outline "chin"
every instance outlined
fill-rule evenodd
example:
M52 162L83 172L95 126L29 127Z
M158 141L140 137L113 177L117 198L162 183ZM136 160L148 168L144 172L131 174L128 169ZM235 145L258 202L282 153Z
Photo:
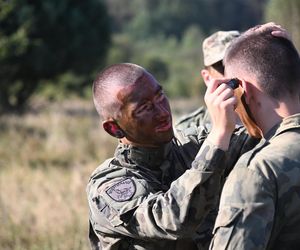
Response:
M164 139L165 137L164 143L167 143L171 141L174 137L174 134L172 129L167 135L163 136Z

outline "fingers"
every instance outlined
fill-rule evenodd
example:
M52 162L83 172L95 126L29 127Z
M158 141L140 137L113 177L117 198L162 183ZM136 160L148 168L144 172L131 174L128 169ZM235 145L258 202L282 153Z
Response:
M216 89L224 83L228 82L231 79L227 79L223 78L225 79L212 79L208 85L207 86L207 91L208 93L212 93L212 92L216 91Z
M277 29L281 29L283 28L279 25L273 22L269 22L267 23L255 26L252 31L259 32L263 32L270 29L274 30Z
M237 100L235 96L234 97L234 92L230 87L223 83L217 88L214 94L215 95L214 97L213 104L214 106L218 106L219 108L224 110L228 109L230 110L234 110L235 104L236 106Z
M224 84L224 79L213 81L209 86L207 90L204 98L209 111L212 123L212 128L211 132L209 136L209 140L217 146L224 150L227 150L229 144L230 136L234 129L235 125L235 112L234 110L237 103L237 99L234 95L233 89L225 83Z
M273 22L270 22L263 24L259 26L257 30L260 31L264 31L271 28L274 29L282 29L282 27L280 25Z
M235 96L234 97L234 92L232 88L230 88L227 84L223 83L219 84L218 82L214 82L207 91L204 98L207 105L209 109L213 115L216 119L217 120L221 114L225 114L229 111L233 111L237 103L237 100Z
M280 25L276 24L272 22L265 24L265 26L264 30L268 29L272 29L271 34L276 37L281 37L287 39L291 41L291 36L286 29L285 29Z
M290 41L292 41L291 35L285 30L283 29L281 30L274 30L270 33L274 36L277 37L281 37L286 39Z
M246 32L246 33L251 32L264 32L270 30L271 34L275 37L279 37L287 39L291 41L291 35L288 33L286 29L285 29L280 25L273 22L269 22L261 25L258 25L252 28L247 31Z
M210 94L214 92L223 81L224 83L224 80L222 79L212 79L208 85L207 88L206 93Z

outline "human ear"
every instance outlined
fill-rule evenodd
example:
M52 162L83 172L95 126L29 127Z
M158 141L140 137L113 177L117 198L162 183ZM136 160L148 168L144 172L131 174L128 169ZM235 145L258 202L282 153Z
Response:
M125 133L114 120L107 120L103 122L102 125L105 131L112 136L117 138L119 139L125 137Z
M249 106L251 95L251 87L250 85L252 84L250 84L244 80L241 80L241 85L244 91L244 97L246 104L248 104Z
M208 86L209 82L210 82L211 78L209 71L206 69L202 69L201 71L201 75L203 79L206 86Z
M235 95L238 99L238 102L236 107L236 111L239 115L240 119L246 128L248 132L252 137L257 138L261 138L263 135L261 130L258 126L252 113L249 106L252 96L252 85L249 83L243 80L241 80L241 85L239 85L239 87L234 90L235 94Z

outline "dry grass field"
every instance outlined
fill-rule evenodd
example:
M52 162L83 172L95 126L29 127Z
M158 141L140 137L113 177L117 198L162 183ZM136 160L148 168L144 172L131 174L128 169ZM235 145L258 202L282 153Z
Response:
M78 100L73 100L68 102L51 104L38 101L34 103L31 111L21 116L1 116L0 121L0 217L1 222L0 233L0 249L6 250L11 249L47 249L52 250L89 249L87 238L87 207L85 191L85 187L91 172L102 160L112 154L116 142L102 131L99 127L99 121L90 102Z
M94 168L106 158L113 154L116 142L113 138L103 132L99 125L99 121L91 102L80 100L71 100L60 103L50 103L39 100L34 100L31 110L22 116L12 115L7 115L0 117L0 219L1 223L0 232L0 250L80 250L89 249L88 236L88 213L85 190L89 176ZM177 101L171 105L175 114L179 113L184 109L188 111L192 110L195 106L191 100L187 102Z

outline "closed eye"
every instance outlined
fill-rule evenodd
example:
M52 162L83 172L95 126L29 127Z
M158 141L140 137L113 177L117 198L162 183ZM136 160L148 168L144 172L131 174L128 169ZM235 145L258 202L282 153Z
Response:
M163 90L161 89L157 94L155 100L158 102L160 102L164 100L166 96L165 95Z
M150 111L153 107L152 103L148 102L147 102L143 104L137 109L136 113L138 114L143 112L144 111Z
M157 92L155 96L153 101L148 101L140 105L138 109L137 109L135 113L138 114L139 114L145 111L149 111L153 110L154 107L156 103L160 103L164 101L166 97L163 90L160 88Z

